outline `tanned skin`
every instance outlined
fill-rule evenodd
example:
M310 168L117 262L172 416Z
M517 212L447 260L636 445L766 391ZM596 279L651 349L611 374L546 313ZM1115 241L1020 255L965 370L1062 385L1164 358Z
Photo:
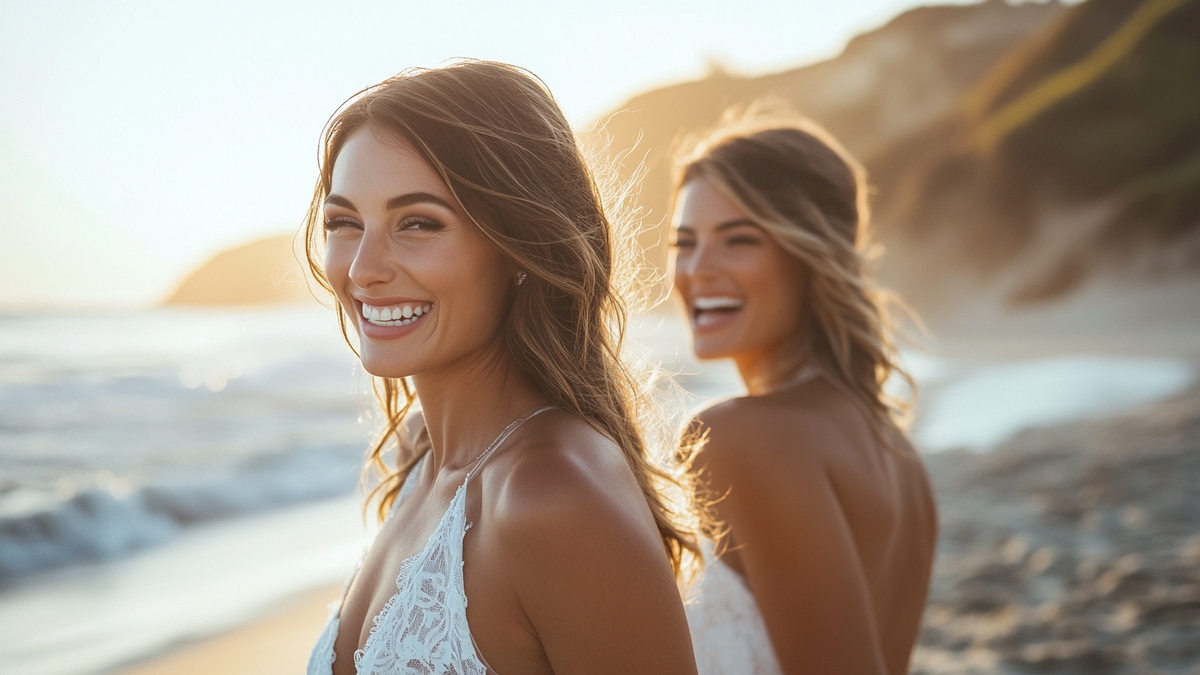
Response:
M335 649L334 674L354 674L353 652L365 645L374 618L396 591L395 580L402 561L423 549L475 459L508 423L547 404L510 358L499 337L507 298L519 275L469 219L434 170L404 141L368 127L352 135L337 158L326 215L329 239L326 273L360 336L362 361L367 372L392 377L413 375L432 445L414 477L414 486L379 533L343 604ZM484 467L467 490L464 571L470 629L483 659L497 673L576 675L630 673L690 675L696 673L686 621L670 565L646 500L619 448L584 421L561 410L549 410L519 428ZM361 317L362 304L379 307L405 302L423 303L432 309L404 331L369 326Z
M923 463L900 431L888 428L883 444L873 431L862 406L825 377L794 381L808 358L804 308L805 275L798 263L719 190L701 178L684 185L676 214L675 290L693 328L693 345L700 358L733 358L750 395L721 402L700 413L695 424L709 436L694 466L714 494L721 496L714 509L728 531L717 547L725 563L745 579L760 610L782 669L790 675L820 673L898 675L906 673L927 595L937 533L936 507Z

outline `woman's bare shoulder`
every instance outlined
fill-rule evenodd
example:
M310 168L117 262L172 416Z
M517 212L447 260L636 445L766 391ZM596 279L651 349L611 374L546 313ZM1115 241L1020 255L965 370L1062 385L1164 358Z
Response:
M503 569L524 611L543 638L542 630L561 631L565 625L590 622L578 612L578 606L601 607L619 600L628 606L627 594L658 598L666 588L674 594L673 576L646 499L618 445L583 421L575 423L554 418L542 421L490 467L487 527L491 529L495 546L490 552L496 564Z
M842 393L827 385L815 385L796 390L763 396L745 396L722 401L700 412L692 424L707 437L700 455L706 462L732 463L742 470L759 467L769 471L776 461L785 460L791 464L798 462L821 462L829 453L843 453L848 446L860 444L865 430L869 431L864 417Z
M537 640L557 672L678 672L688 660L687 626L671 567L643 492L617 444L584 422L563 412L545 415L513 445L487 465L485 507L489 565L501 575L519 610L514 616Z
M523 537L546 537L578 527L600 527L615 518L623 518L627 501L633 497L645 501L619 446L584 421L565 413L558 413L539 420L507 451L495 459L485 471L491 491L490 510L495 524L511 542Z

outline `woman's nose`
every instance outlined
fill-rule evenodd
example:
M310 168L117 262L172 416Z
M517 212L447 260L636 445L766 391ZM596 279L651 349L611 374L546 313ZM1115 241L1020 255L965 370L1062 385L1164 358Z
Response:
M697 241L688 255L682 262L688 276L697 279L714 276L719 271L719 263L714 248L706 242Z
M364 289L371 286L389 282L395 277L396 270L395 261L391 260L390 252L386 241L382 241L380 237L374 235L368 230L360 240L354 259L350 267L349 276L352 282L359 287Z

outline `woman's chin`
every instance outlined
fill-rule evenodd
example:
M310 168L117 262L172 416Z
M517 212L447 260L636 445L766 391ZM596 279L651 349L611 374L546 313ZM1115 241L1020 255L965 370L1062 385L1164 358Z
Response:
M369 374L376 377L392 379L398 379L411 376L415 373L414 369L387 359L372 358L368 355L364 353L361 361L364 370Z
M735 352L729 349L727 345L719 344L715 344L710 341L693 341L693 353L696 359L703 361L719 360L733 357Z

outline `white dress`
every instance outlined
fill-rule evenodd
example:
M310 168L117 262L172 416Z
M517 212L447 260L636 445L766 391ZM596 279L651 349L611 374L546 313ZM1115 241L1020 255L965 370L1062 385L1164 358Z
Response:
M467 486L490 456L520 424L550 408L544 408L511 423L478 458L457 490L440 522L421 551L402 562L395 582L397 590L376 616L364 646L353 654L357 675L485 675L491 671L478 652L466 616L467 601L463 579L463 538L470 526L465 517L465 498ZM306 675L331 675L340 613L340 602L332 608L330 617L311 654ZM397 504L411 488L418 466L408 476L398 498Z
M685 604L699 675L782 675L782 671L767 633L765 624L752 593L741 576L718 558L713 560L706 549L706 565L701 577L693 584Z

